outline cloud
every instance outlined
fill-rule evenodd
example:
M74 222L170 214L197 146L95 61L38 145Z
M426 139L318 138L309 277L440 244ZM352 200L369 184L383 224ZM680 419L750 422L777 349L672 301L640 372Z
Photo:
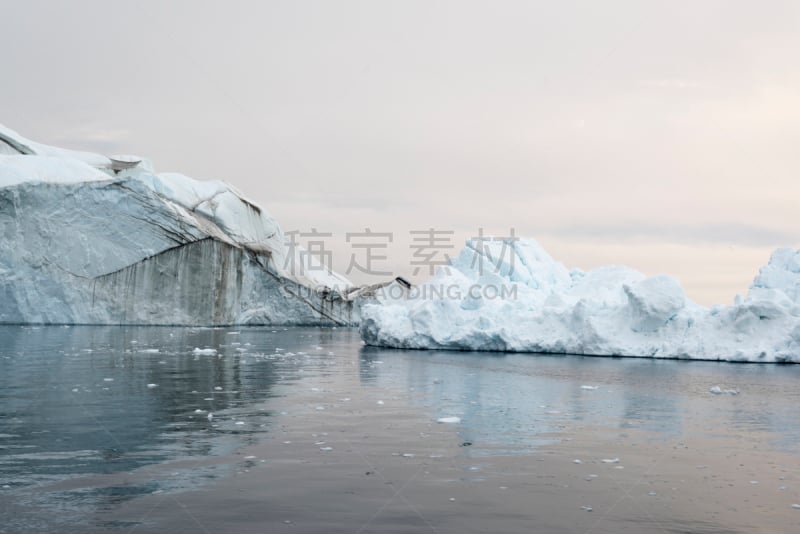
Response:
M784 230L738 223L700 224L691 225L686 224L618 223L607 224L600 222L592 225L566 225L543 230L545 234L572 239L605 240L620 242L627 242L639 240L661 241L692 244L725 244L755 247L773 247L790 246L800 243L800 233L795 233Z
M695 80L687 79L652 79L650 80L643 80L638 83L642 86L649 87L677 89L682 90L689 89L698 89L711 87L707 83Z

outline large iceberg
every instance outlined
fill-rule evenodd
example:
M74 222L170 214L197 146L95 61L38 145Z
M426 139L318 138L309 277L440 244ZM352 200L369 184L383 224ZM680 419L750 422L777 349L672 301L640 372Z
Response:
M800 362L800 252L785 247L774 252L760 272L745 297L737 297L734 305L706 308L689 300L677 280L665 275L648 277L628 267L610 266L587 271L569 270L549 256L536 241L535 240L471 240L448 268L441 268L431 280L410 290L390 286L361 309L361 335L366 344L400 348L502 351L764 362Z
M156 173L148 160L132 156L106 156L51 147L31 141L0 125L0 323L139 324L214 325L225 324L352 324L358 321L357 304L348 296L353 288L349 281L318 264L310 254L285 242L281 228L269 214L223 181L198 181L176 173Z

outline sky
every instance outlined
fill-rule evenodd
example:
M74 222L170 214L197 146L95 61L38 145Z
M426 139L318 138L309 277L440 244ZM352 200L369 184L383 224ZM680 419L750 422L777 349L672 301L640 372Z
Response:
M336 269L346 272L356 251L346 239L348 232L391 232L393 240L373 267L420 281L428 275L426 266L414 277L412 231L436 229L457 254L465 239L478 235L533 237L566 266L587 269L608 264L627 264L649 275L667 273L679 279L692 299L704 304L729 303L748 286L775 247L799 247L800 155L800 3L792 1L465 1L136 1L0 1L0 122L35 141L108 154L139 154L152 159L158 171L178 171L198 179L224 179L272 213L286 231L331 233L325 240ZM359 283L374 279L353 270L347 275Z

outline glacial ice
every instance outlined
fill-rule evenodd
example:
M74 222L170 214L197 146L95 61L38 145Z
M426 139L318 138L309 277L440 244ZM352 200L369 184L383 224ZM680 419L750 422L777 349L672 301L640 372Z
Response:
M288 247L279 224L269 214L230 185L220 181L201 182L177 173L154 173L151 162L137 156L106 156L57 148L31 141L0 125L0 323L89 324L165 324L188 325L251 324L352 324L358 321L358 308L345 294L352 286L348 280L320 265L300 247Z
M603 267L586 272L568 269L548 255L535 240L470 241L449 268L441 268L431 280L404 292L386 291L361 307L361 335L366 344L399 348L500 351L761 362L800 362L800 252L787 247L775 251L754 281L746 297L738 296L732 305L707 308L690 301L675 278L664 275L648 277L632 269L620 266Z

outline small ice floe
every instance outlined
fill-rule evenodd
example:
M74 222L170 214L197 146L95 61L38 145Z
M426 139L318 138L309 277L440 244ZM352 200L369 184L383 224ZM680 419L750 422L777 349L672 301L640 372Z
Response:
M215 386L214 389L216 391L222 391L223 389L223 388L219 386Z
M657 493L654 491L650 491L648 494L648 496L657 496Z
M451 497L450 499L449 497L449 501L451 502L455 502L456 499Z
M596 390L600 387L598 386L586 385L582 385L581 384L580 389L585 390Z
M611 464L615 464L620 462L620 460L617 456L617 458L607 459L602 459L601 461L604 463Z
M751 485L758 485L760 481L752 480L750 482Z
M152 348L150 349L143 349L138 351L139 353L150 354L157 354L161 351L160 350L156 348Z
M450 416L446 417L442 417L438 419L437 418L437 423L449 423L453 424L461 422L461 418L456 416Z
M249 455L244 457L245 460L249 460L256 459L257 457L253 455Z
M583 506L580 508L584 511L588 512L592 512L593 510L594 509L590 506Z
M213 414L214 413L209 413L207 416L208 421L212 421L214 417Z
M193 412L198 414L202 413L205 413L206 411L207 410L199 409L199 408L197 409Z
M382 400L378 400L376 404L380 405L384 405L384 401Z
M327 452L332 451L333 449L333 448L329 446L324 446L326 447L320 447L320 451Z
M582 460L578 459L574 459L573 462L573 463L578 464L582 464Z
M725 389L717 385L710 388L709 392L715 395L729 394L732 395L738 395L739 391L735 389Z
M238 331L233 331L231 332L227 332L227 335L238 335L241 333Z
M195 355L215 355L219 352L216 349L212 348L206 348L202 349L197 347L191 352Z
M800 504L794 503L796 504L792 504L792 508L796 509L800 509Z
M104 378L103 380L106 382L113 382L114 380L114 378Z
M154 383L148 383L147 386L147 388L151 388L150 389L158 387L158 385Z
M235 425L243 425L246 423L242 421L237 421L236 420Z

